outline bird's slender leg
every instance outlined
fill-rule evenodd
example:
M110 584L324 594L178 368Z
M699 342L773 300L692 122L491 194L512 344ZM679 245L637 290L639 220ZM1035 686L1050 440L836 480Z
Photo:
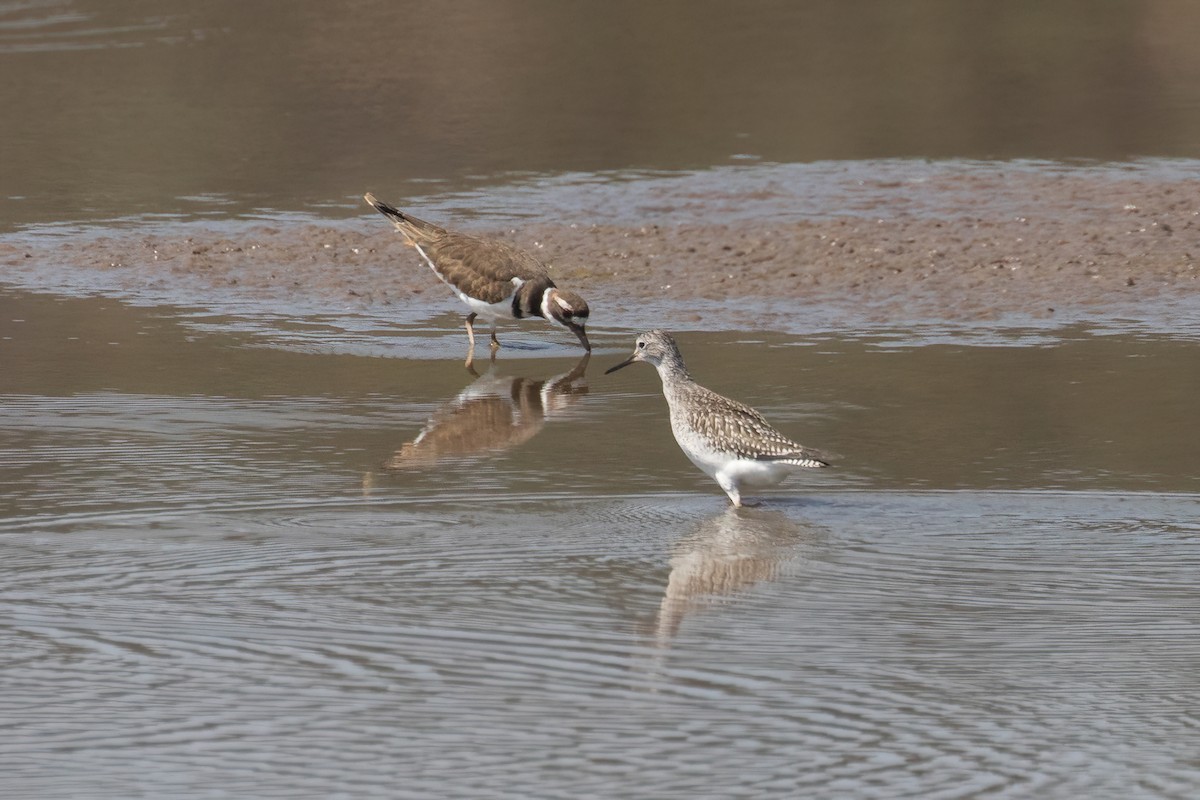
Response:
M477 315L474 311L466 317L465 325L469 339L469 348L465 363L465 366L468 371L474 373L473 363L475 340L474 342L473 322Z
M719 473L715 477L718 483L727 494L732 503L734 508L741 508L743 504L741 499L739 490L734 481L726 475Z
M490 345L494 356L494 351L500 347L500 344L497 338L496 333L496 323L493 323L491 331L491 338Z
M474 365L474 349L468 351L467 357L464 364L467 371L474 377L479 378L479 374ZM494 367L496 360L497 348L493 346L490 350L489 366Z
M471 312L466 318L465 325L469 339L471 351L473 354L475 343L473 328L473 323L477 316L476 312Z

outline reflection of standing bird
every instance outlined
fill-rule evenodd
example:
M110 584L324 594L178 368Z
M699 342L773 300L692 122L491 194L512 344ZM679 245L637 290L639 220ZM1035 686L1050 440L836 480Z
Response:
M783 564L796 556L798 546L815 532L777 512L758 510L735 511L727 507L725 512L703 522L676 544L670 563L671 570L660 606L656 627L658 640L663 643L674 637L685 616L703 603L716 597L736 595L761 582L768 582L777 578Z
M759 488L777 484L797 468L813 468L829 466L822 455L789 439L772 427L759 412L743 404L706 389L695 382L687 371L675 340L666 331L654 330L637 336L633 356L607 370L606 375L637 361L646 361L657 368L668 404L672 431L680 447L691 461L719 484L736 508L742 505L740 492L744 487Z
M465 321L472 351L474 347L473 321L479 316L492 322L491 347L500 347L495 333L497 320L540 317L569 329L576 335L585 350L591 350L585 331L589 308L583 298L573 292L558 289L550 278L547 267L530 254L502 242L453 232L411 216L378 200L369 192L364 199L394 224L440 280L447 284L471 310Z
M584 375L591 354L585 354L571 371L555 377L542 380L520 377L499 377L490 371L466 388L456 397L439 408L414 440L405 444L385 462L384 468L394 470L424 467L449 459L479 457L502 452L527 441L539 432L548 418L563 411L587 392L587 387L577 383Z

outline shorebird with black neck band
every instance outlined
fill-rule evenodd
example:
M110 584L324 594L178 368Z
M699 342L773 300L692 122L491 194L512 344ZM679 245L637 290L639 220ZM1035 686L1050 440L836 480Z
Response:
M791 440L771 426L759 412L741 403L718 394L696 383L688 372L674 338L667 331L653 330L637 336L632 357L606 370L606 375L638 361L650 363L658 372L669 409L670 423L675 439L687 457L722 487L735 507L742 507L741 491L745 488L760 488L777 484L798 468L817 468L829 466L825 456Z
M539 317L570 330L588 352L592 350L584 329L590 312L586 302L576 293L558 288L550 277L547 267L531 254L499 241L450 231L412 216L378 200L368 192L364 197L365 201L390 220L440 280L448 285L471 310L465 321L472 353L475 342L473 324L478 316L492 322L491 348L499 348L495 325L499 319L521 319Z

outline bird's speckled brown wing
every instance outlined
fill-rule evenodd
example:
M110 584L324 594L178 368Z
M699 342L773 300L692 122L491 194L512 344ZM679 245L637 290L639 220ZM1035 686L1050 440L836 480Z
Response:
M710 445L716 449L734 453L737 457L794 463L800 466L815 467L828 466L824 456L817 451L794 442L772 427L759 412L739 402L718 394L691 382L686 390L689 395L688 401L678 405L684 412L687 426Z
M544 264L530 254L500 241L454 232L415 217L375 198L373 194L367 193L363 198L393 223L409 243L420 249L425 259L441 279L465 294L488 303L498 303L513 295L514 278L526 283L539 282L541 288L554 285Z
M547 268L531 254L499 241L447 231L422 243L418 242L441 277L464 293L488 303L498 303L513 293L513 279L518 278L524 282L549 279Z

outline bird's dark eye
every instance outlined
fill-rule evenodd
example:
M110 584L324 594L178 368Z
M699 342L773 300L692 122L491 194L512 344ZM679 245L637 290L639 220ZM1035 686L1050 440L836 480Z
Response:
M645 345L645 342L638 342L637 345L639 349L644 349Z

